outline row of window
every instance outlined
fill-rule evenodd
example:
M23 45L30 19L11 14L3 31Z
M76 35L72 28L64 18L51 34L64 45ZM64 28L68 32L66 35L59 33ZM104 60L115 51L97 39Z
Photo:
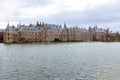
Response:
M39 33L31 32L22 32L21 35L39 35Z

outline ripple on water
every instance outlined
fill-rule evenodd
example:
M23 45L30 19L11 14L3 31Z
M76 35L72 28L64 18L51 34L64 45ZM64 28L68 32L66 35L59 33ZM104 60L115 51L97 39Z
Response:
M0 45L1 48L2 46L2 50L0 47L0 51L2 51L2 53L0 53L0 80L120 80L120 52L120 43L74 43L67 43L61 44L63 43L59 44L27 44L21 45L23 44L4 45Z

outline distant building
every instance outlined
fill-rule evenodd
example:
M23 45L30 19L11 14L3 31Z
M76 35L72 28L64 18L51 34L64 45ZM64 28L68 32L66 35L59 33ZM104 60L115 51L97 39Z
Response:
M18 30L14 27L16 26L9 26L9 24L8 24L6 29L5 30L3 34L4 38L3 36L4 43L15 43L19 42L19 35L18 32L20 31L16 31Z
M96 41L105 41L106 37L106 31L104 29L100 28L99 29L96 25L93 29L93 40Z
M18 27L12 26L9 25L9 23L3 33L3 39L4 43L18 43L35 42L45 42L62 41L85 41L83 42L90 41L104 41L108 38L110 38L110 39L114 37L117 40L119 40L120 38L119 34L110 34L113 36L109 37L111 36L106 37L106 35L109 35L109 34L107 34L107 30L100 28L99 28L96 26L92 28L93 27L89 27L89 29L83 28L77 27L79 26L73 27L67 27L65 23L63 27L60 25L51 24L43 23L43 22L41 23L37 22L36 25L32 24L28 25L22 25L20 24L16 26Z
M111 33L110 36L110 41L120 41L120 36L119 32L115 32L117 33Z
M17 27L19 32L20 38L20 42L36 42L41 41L40 33L42 30L42 28L40 28L37 26L30 24L32 25L25 26L27 25L18 25L18 27Z

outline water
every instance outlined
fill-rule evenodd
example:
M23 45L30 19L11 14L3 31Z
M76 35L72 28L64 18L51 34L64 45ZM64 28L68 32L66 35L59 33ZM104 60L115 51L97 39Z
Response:
M86 43L80 43L74 42L76 43L45 43L25 44L10 44L6 45L4 44L0 44L0 80L120 80L120 43L104 43L100 42Z

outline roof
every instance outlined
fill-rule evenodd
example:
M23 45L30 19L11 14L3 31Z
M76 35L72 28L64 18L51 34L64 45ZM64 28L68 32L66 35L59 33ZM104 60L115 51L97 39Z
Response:
M7 25L6 29L3 31L7 32L11 32L16 31L16 30L15 26L11 26Z
M62 26L61 25L49 24L44 24L45 27L51 29L51 31L56 32L62 32Z
M41 32L42 31L42 27L40 27L33 25L29 26L25 25L23 25L19 27L19 30L22 31L32 31Z

